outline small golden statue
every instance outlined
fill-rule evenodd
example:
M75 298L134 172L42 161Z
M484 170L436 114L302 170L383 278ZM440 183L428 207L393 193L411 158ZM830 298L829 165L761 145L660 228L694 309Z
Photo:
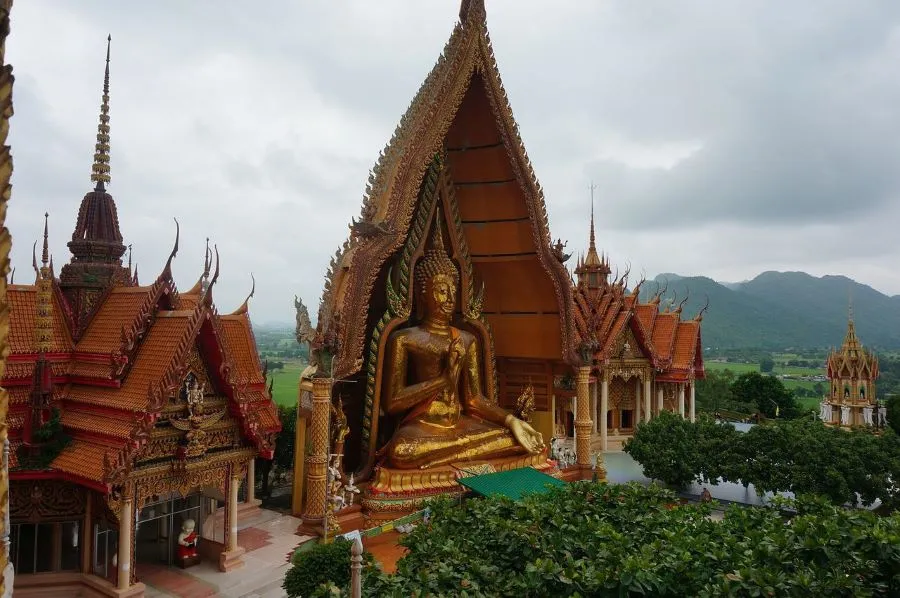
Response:
M184 449L184 457L194 457L203 455L206 451L206 434L205 430L221 419L225 413L224 409L216 413L205 415L203 406L204 400L205 384L201 385L194 380L186 382L188 417L180 419L171 419L170 423L175 428L186 432L185 439L187 443Z
M543 437L527 423L486 400L481 391L480 354L478 342L472 334L454 327L450 323L454 315L459 278L458 270L444 248L440 220L436 217L429 247L415 266L416 299L423 307L423 319L418 325L391 333L388 343L385 374L387 381L383 405L387 412L402 419L391 440L381 451L387 467L399 469L426 468L470 460L491 459L529 453L535 455L544 449Z
M535 410L535 398L534 389L531 383L529 383L517 399L515 416L526 422L531 423L532 415Z

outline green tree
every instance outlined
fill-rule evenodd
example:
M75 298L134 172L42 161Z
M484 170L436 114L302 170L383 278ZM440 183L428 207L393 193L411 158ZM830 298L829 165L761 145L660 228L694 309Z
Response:
M799 410L793 394L786 388L780 380L772 376L766 376L756 372L747 372L739 376L731 385L731 391L735 398L743 402L754 405L757 410L769 418L779 417L788 418L798 415Z
M894 394L888 398L886 402L887 414L887 424L893 429L896 434L900 434L900 394Z
M774 360L769 356L767 356L760 359L760 371L764 373L769 373L773 372L775 364Z
M681 488L688 485L697 477L699 453L697 428L687 420L678 415L668 411L661 411L659 415L647 422L639 424L633 437L626 442L623 450L641 464L646 475L676 488Z

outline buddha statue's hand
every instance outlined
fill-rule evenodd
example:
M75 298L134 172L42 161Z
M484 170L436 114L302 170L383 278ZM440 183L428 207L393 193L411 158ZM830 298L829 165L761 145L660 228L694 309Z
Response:
M460 338L455 338L450 344L448 351L448 363L444 374L449 389L455 389L458 383L459 377L462 369L463 359L465 353L465 349Z
M535 430L526 422L517 418L511 414L507 416L505 424L519 444L525 448L529 453L534 454L541 452L545 447L543 439L541 434Z

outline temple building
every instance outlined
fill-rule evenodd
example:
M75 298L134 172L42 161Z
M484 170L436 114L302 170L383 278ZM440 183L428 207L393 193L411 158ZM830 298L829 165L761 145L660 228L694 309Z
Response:
M874 353L865 349L857 336L851 308L846 335L839 350L832 349L826 361L826 375L830 382L829 393L820 405L820 418L827 423L842 427L883 425L886 418L886 407L879 407L876 397L876 383L879 373L878 360Z
M243 550L237 544L238 514L253 505L254 458L272 458L274 437L281 427L257 353L246 300L234 313L219 315L212 297L219 274L218 254L208 250L201 279L186 292L178 292L170 269L178 247L178 234L167 262L152 282L142 286L126 252L113 197L109 193L109 50L91 181L95 186L82 199L69 246L72 255L57 277L48 248L49 231L45 214L43 250L34 260L35 283L8 285L10 352L1 384L9 391L10 559L15 568L15 596L143 596L142 566L190 565L199 559L216 562L222 571L239 566Z
M700 332L703 310L691 319L681 319L684 302L674 307L661 307L661 293L657 293L649 302L641 303L638 298L643 280L627 291L627 273L620 277L613 277L608 259L597 252L592 208L588 251L576 262L574 295L577 338L592 366L591 407L593 425L592 448L597 451L618 449L632 436L638 422L648 421L662 410L672 411L696 421L695 382L705 376ZM553 413L557 437L573 437L573 426L566 424L573 420L577 408L560 393Z
M341 484L360 484L361 518L342 526L370 526L416 508L430 495L462 492L459 478L526 467L571 480L592 477L596 418L614 438L624 438L642 413L635 405L635 393L648 401L644 414L693 405L693 381L703 375L698 319L681 322L680 311L664 312L657 302L641 306L620 280L610 281L608 265L598 257L594 244L579 268L577 285L565 265L566 257L551 238L543 192L529 161L494 59L483 0L463 0L458 21L439 59L413 99L371 173L359 219L352 220L349 236L331 260L312 344L312 367L301 380L301 411L308 414L310 451L304 464L305 528L337 530L347 512ZM573 407L568 427L575 433L577 462L562 472L547 453L565 404ZM603 408L593 399L602 385Z

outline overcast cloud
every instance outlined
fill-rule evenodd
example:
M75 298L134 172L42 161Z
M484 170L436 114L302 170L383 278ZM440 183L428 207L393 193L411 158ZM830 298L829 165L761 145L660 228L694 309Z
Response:
M503 78L527 147L546 194L553 236L569 240L569 250L586 246L590 180L596 183L598 242L615 263L652 276L663 271L736 282L770 269L844 274L890 294L900 293L898 226L900 222L900 3L895 0L605 1L487 0L489 27ZM220 312L232 311L250 291L250 271L257 277L257 294L250 307L257 322L293 320L292 295L299 294L315 311L329 257L347 235L347 224L358 212L369 170L443 46L457 18L458 0L361 0L241 3L205 1L21 0L14 5L8 53L16 78L11 139L15 163L13 197L8 216L18 281L30 280L30 244L40 235L43 211L50 211L51 248L58 268L66 259L80 199L87 192L102 83L106 35L112 33L111 91L112 185L123 234L146 283L161 270L174 239L173 216L181 222L181 249L173 267L180 289L191 287L201 272L205 237L218 244L223 270L215 293Z

